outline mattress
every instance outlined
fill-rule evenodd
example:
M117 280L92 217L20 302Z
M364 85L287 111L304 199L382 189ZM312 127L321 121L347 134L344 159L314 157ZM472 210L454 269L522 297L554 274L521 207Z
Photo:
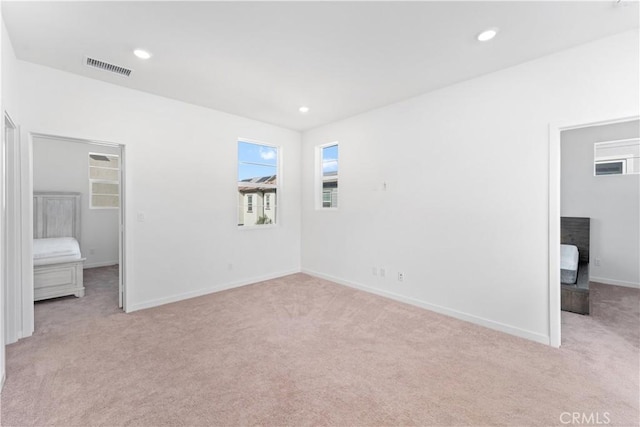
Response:
M33 246L33 252L34 266L54 264L78 261L82 258L78 242L75 238L67 237L62 238L34 239Z
M561 283L570 284L576 283L577 277L579 258L579 252L577 247L573 245L569 245L561 244L561 261L560 265L561 271Z

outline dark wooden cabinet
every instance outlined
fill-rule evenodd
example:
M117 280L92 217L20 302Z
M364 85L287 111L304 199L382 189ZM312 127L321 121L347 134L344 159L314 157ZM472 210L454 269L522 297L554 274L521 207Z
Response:
M582 314L589 314L589 289L580 288L574 285L561 285L561 310Z

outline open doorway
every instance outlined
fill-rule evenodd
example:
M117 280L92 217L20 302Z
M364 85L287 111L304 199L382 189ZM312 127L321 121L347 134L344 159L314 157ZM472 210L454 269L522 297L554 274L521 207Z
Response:
M553 132L557 130L558 177L558 205L554 215L554 204L550 203L550 233L551 324L553 333L553 316L557 313L558 326L557 345L561 344L558 327L562 326L562 343L585 339L595 339L596 330L602 329L597 335L598 340L611 340L602 346L611 346L621 338L636 347L640 338L635 327L640 320L639 304L640 300L640 174L640 122L637 117L625 119L552 129L551 203L554 199L553 160ZM558 245L557 259L554 255L554 245ZM554 307L554 297L559 297L558 304Z
M36 332L64 327L98 317L105 317L125 310L123 263L124 171L124 147L116 144L41 134L32 134L32 168L34 245L33 250L34 327Z

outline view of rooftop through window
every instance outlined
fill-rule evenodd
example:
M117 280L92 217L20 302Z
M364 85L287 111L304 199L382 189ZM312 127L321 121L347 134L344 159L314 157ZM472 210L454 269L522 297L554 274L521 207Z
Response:
M239 140L238 145L238 226L275 224L276 220L277 202L278 148L272 146Z

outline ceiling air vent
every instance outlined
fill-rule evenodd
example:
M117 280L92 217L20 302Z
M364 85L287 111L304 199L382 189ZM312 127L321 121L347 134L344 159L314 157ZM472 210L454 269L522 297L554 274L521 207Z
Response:
M114 73L123 76L129 77L133 71L133 70L120 66L112 64L89 57L86 57L85 65L89 67L95 68Z

